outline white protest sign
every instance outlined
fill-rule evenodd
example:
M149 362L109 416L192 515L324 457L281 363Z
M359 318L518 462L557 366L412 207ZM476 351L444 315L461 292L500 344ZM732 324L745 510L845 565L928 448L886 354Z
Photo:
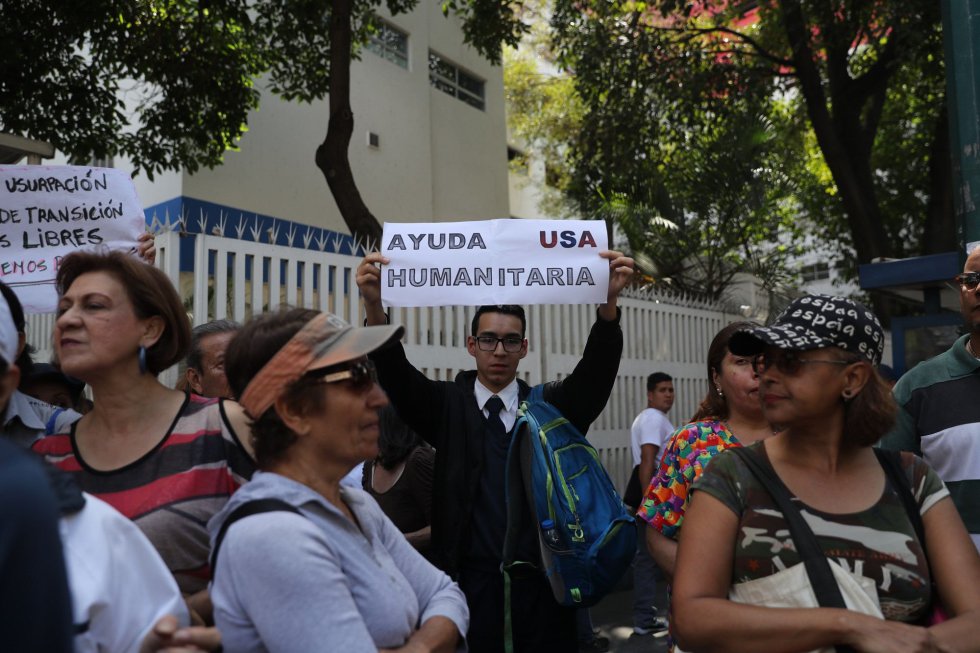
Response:
M145 219L131 177L122 170L73 166L0 166L0 279L15 290L27 313L53 312L56 308L57 298L54 282L60 260L71 251L101 248L135 250L139 234L145 231Z
M381 253L391 261L381 269L381 292L383 305L397 307L502 304L550 304L601 303L606 302L609 278L609 261L598 254L608 248L605 224L600 221L530 220L500 219L496 220L446 223L385 223Z

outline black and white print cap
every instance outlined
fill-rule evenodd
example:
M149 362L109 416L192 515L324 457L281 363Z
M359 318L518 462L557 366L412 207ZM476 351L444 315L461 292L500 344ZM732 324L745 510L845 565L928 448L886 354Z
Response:
M747 356L760 353L767 345L779 349L803 351L832 346L860 355L876 366L880 363L884 348L884 337L882 328L876 316L862 304L847 298L819 294L804 296L793 301L769 326L743 329L733 334L729 342L729 349L734 355Z

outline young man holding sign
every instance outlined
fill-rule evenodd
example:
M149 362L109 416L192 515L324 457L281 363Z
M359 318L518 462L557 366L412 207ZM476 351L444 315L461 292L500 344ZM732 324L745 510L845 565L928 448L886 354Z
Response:
M466 596L472 618L467 640L471 653L501 653L504 649L504 582L500 568L506 519L504 477L507 449L519 402L529 394L530 386L516 378L519 361L527 355L526 322L523 308L513 305L479 307L466 346L478 369L459 373L454 382L429 380L408 361L401 344L371 356L378 369L379 380L403 420L437 449L433 498L432 546L436 564L456 579ZM610 250L598 254L609 262L610 273L605 303L600 305L582 357L572 374L545 387L544 398L558 408L583 434L605 406L618 372L623 340L619 322L618 297L633 273L633 260ZM577 651L575 609L561 607L554 599L547 581L538 569L512 580L510 607L516 653L546 651ZM367 255L358 268L356 278L365 306L368 326L388 322L381 300L381 268L389 260L377 252ZM521 535L517 558L534 560L539 557L533 524Z

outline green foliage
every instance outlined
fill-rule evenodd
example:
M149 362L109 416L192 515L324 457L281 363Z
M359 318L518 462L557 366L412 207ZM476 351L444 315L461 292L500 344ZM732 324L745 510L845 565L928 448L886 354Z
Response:
M566 142L570 171L565 189L583 213L616 222L629 239L633 254L653 281L683 291L721 298L738 272L754 273L769 289L790 279L787 262L796 251L791 181L780 165L779 133L768 117L777 88L753 69L716 65L715 56L696 50L683 50L674 41L678 35L645 5L632 2L559 2L552 20L560 61L574 78L575 89L584 107L580 126Z
M156 2L26 0L3 3L0 36L8 49L0 65L0 129L49 141L76 158L124 154L132 157L138 167L150 173L181 166L193 171L200 165L214 166L243 133L248 110L257 105L258 97L251 80L263 69L261 56L243 42L251 26L245 2L215 2L204 4L183 0ZM133 129L126 118L126 108L136 111L138 128Z
M927 253L922 242L929 202L936 191L930 181L930 148L936 136L945 100L945 85L940 25L932 26L927 46L910 55L910 63L896 70L888 88L877 133L869 157L874 173L874 194L880 207L889 249L894 257L902 258ZM786 157L786 169L798 182L796 196L809 225L821 239L837 248L839 268L849 277L856 276L856 258L850 232L851 225L838 193L837 187L812 129L806 120L806 110L801 99L797 96L786 100L783 109L775 119L780 123L787 151L795 156Z
M569 185L571 170L568 165L567 153L568 145L581 129L585 109L575 89L575 82L569 76L543 70L538 55L533 55L526 50L507 49L504 56L504 85L506 100L508 129L512 137L525 146L545 166L547 186L543 189L542 210L549 215L572 215L574 210L563 191ZM526 156L513 163L520 168L527 168Z
M0 130L48 141L76 160L121 155L131 157L137 170L152 175L167 170L219 166L225 151L233 148L247 128L248 113L260 103L254 80L265 75L271 91L289 100L311 101L326 96L330 81L330 32L326 29L337 0L18 0L0 5L0 36L7 50L0 64ZM501 43L514 43L525 29L512 5L495 0L455 0L446 7L462 18L466 40L491 60L499 61ZM351 56L355 56L375 28L381 0L351 0ZM413 9L418 0L387 0L386 6L394 15Z
M609 208L610 199L635 207L624 214L654 215L679 225L677 230L632 230L634 245L647 233L649 258L659 272L685 287L699 276L733 268L769 270L769 280L784 278L785 248L798 241L794 231L805 229L838 245L841 259L853 266L858 260L922 252L926 206L943 191L934 184L938 161L931 158L941 128L944 102L939 4L925 0L772 0L757 2L654 0L557 0L552 20L559 63L574 76L578 93L586 107L582 130L568 150L573 171L567 190L585 211Z

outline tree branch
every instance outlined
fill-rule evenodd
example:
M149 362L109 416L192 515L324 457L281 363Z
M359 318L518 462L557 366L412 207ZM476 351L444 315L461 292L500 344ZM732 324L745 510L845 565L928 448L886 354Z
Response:
M315 161L324 176L342 217L355 238L380 243L382 230L378 221L365 204L358 190L350 165L348 154L350 140L353 133L354 119L350 103L350 72L352 29L352 0L333 0L329 23L330 43L329 118L325 140L316 150Z

